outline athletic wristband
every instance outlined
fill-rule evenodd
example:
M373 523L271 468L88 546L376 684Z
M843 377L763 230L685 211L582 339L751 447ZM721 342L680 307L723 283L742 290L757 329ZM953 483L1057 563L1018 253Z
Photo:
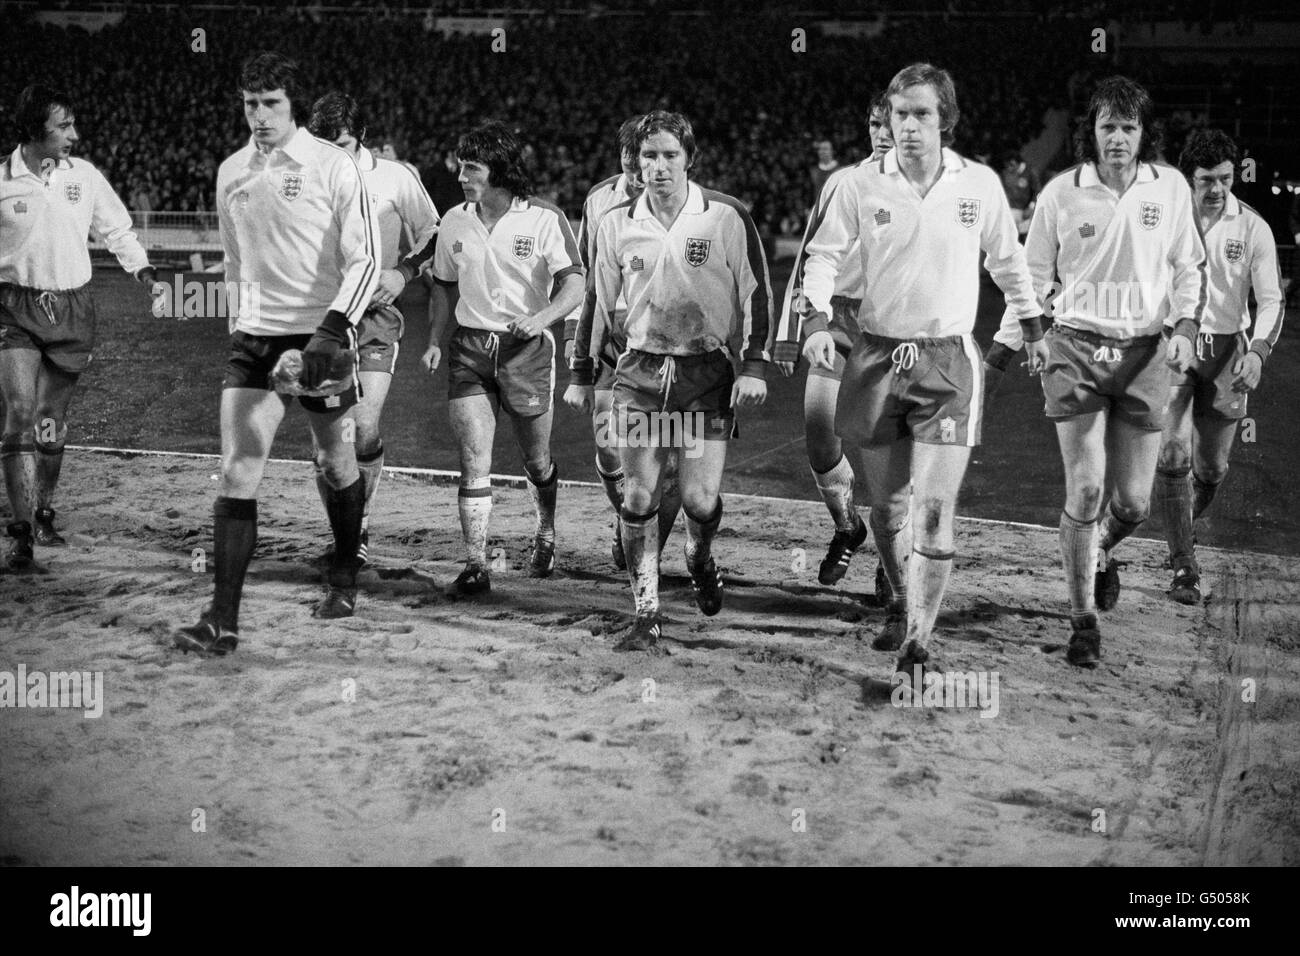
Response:
M797 364L799 360L801 352L798 343L786 341L776 342L773 348L773 361L776 363L790 363Z
M1036 342L1042 340L1044 336L1041 319L1043 318L1041 316L1028 319L1022 319L1018 321L1021 328L1024 342Z
M329 310L303 351L310 351L320 344L326 342L336 343L340 348L349 348L351 344L352 325L344 314L336 310Z
M826 313L818 311L806 317L803 322L803 331L806 338L817 332L829 332L829 318Z
M1248 352L1258 355L1262 364L1266 363L1271 354L1272 347L1263 339L1252 342Z
M595 382L594 360L590 356L574 357L570 370L570 384L581 387L592 387Z
M766 382L766 377L768 362L761 359L744 359L741 363L740 376L747 376L754 377Z
M1017 352L1003 343L995 341L985 353L984 362L991 367L1001 372L1005 371L1011 359Z
M1180 335L1185 337L1190 341L1194 341L1197 335L1199 328L1199 324L1195 318L1183 318L1174 324L1170 333L1171 337Z

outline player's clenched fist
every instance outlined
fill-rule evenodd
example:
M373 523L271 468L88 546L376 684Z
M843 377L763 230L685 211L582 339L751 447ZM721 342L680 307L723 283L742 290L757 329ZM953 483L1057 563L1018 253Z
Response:
M441 358L441 349L436 345L430 345L421 356L421 365L430 373L434 373L439 366Z
M563 400L567 405L577 411L589 414L594 404L594 386L569 385L564 394Z
M740 375L734 383L731 398L731 406L736 407L756 406L763 404L767 396L767 389L766 382L760 377L748 375Z
M1246 393L1254 390L1259 384L1261 378L1263 361L1258 353L1251 351L1235 362L1232 371L1234 377L1231 388L1236 393Z
M825 331L816 331L809 335L803 349L803 355L813 368L819 368L827 370L834 370L834 340L831 334Z
M1166 364L1181 373L1185 373L1192 363L1194 356L1194 347L1192 341L1184 335L1176 334L1169 339L1167 347Z

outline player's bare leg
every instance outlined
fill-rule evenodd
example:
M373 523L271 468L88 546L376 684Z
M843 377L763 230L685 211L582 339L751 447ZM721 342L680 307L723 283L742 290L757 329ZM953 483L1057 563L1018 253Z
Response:
M1181 603L1192 604L1200 602L1199 569L1194 553L1190 476L1191 472L1192 420L1193 389L1188 386L1172 387L1157 468L1157 482L1161 489L1162 513L1170 555L1170 563L1175 573L1170 595Z
M67 432L67 411L80 374L66 372L45 361L41 367L37 380L36 403L34 417L35 481L33 501L35 541L42 546L61 546L67 543L54 527L55 512L51 506L60 475Z
M913 552L908 562L907 607L907 631L898 664L898 670L910 671L915 664L925 664L929 657L928 645L950 575L954 556L954 530L955 506L970 454L970 447L913 442L912 447L912 484L911 525L913 529Z
M554 412L553 408L542 414L526 418L512 416L513 429L516 441L521 453L536 516L536 527L533 546L526 571L529 577L548 577L555 569L555 519L558 485L558 468L551 457L550 444Z
M196 625L175 631L174 642L184 650L222 655L234 650L238 643L239 615L244 580L257 539L257 493L269 453L289 399L273 391L261 389L229 388L222 390L220 419L222 442L222 462L218 496L214 504L214 592L212 601Z
M886 625L872 642L873 649L895 651L902 647L907 629L908 568L913 550L913 531L911 519L912 445L911 439L903 439L887 445L864 447L861 451L861 470L867 486L871 509L868 520L892 597L886 604Z
M835 529L827 554L819 569L819 582L825 585L835 584L846 575L853 554L866 541L867 529L854 504L854 470L834 429L839 381L810 373L807 377L804 396L804 418L807 455L815 483L831 515Z
M699 456L678 453L678 471L683 509L686 515L687 539L685 547L686 566L691 577L697 605L706 616L716 615L721 608L723 597L723 581L711 554L712 541L720 524L723 508L720 490L728 444L726 440L704 440L698 444Z
M1107 487L1109 491L1108 504L1098 523L1098 566L1094 584L1095 599L1098 609L1109 612L1117 603L1120 587L1117 565L1112 553L1118 544L1133 533L1146 519L1149 513L1150 498L1161 441L1161 432L1138 428L1112 416L1107 429Z
M1066 659L1079 666L1095 666L1100 660L1100 641L1094 593L1094 576L1097 563L1097 519L1106 478L1106 412L1096 412L1055 422L1063 460L1066 486L1066 499L1060 521L1060 544L1071 610L1072 635Z
M612 389L594 389L592 423L596 449L596 469L608 499L615 512L614 536L611 548L611 556L617 570L627 570L627 565L621 538L621 513L624 501L624 470L614 431L611 427Z
M0 456L13 519L7 530L13 541L6 555L6 564L11 570L29 567L33 559L33 539L32 522L36 480L34 433L37 382L43 360L40 352L33 349L0 349L0 386L5 412L3 436L0 440Z
M659 534L659 550L661 555L682 508L682 499L680 483L679 466L680 449L669 449L664 462L661 476L658 514Z
M458 494L458 504L466 555L466 567L452 585L453 593L468 596L490 590L486 550L492 503L490 476L492 452L496 425L497 400L485 394L477 394L451 400L448 405L450 422L459 447L461 472Z
M368 559L368 524L371 504L382 476L384 461L384 448L380 432L380 423L383 409L393 376L385 372L363 371L357 375L363 390L356 404L346 413L353 423L351 432L357 466L364 480L365 496L361 541L357 556L363 566ZM327 505L331 487L325 476L319 457L319 446L314 446L317 454L314 458L316 484L322 503ZM327 556L332 560L332 549Z
M1199 568L1194 555L1195 536L1192 532L1192 524L1202 514L1227 474L1232 446L1236 436L1238 421L1214 416L1196 416L1191 415L1191 448L1188 463L1191 473L1191 485L1184 499L1187 509L1187 553L1191 560L1189 565L1183 566L1177 559L1171 560L1175 573L1169 595L1181 603L1190 604L1199 603L1202 593L1199 578ZM1167 443L1161 448L1161 468L1164 468ZM1183 488L1187 488L1185 470ZM1171 558L1173 553L1171 537Z
M328 487L325 503L327 516L334 536L334 554L328 572L327 596L315 611L317 617L334 618L351 616L355 610L357 573L361 563L360 552L365 494L364 481L358 468L352 440L354 427L346 410L333 412L307 412L317 451L317 461L320 473Z
M629 578L633 593L636 617L632 626L614 648L619 651L652 650L660 635L658 582L660 562L659 527L657 516L661 476L670 449L651 447L631 447L622 449L622 457L625 470L624 501L620 525Z

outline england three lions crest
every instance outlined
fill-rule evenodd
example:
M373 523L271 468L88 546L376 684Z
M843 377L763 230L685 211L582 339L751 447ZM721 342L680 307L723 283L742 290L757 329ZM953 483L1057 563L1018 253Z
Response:
M1158 203L1144 201L1140 203L1140 223L1143 228L1149 230L1154 229L1159 226L1162 219L1162 205Z
M960 225L968 228L974 226L979 220L981 202L977 199L957 198L956 218Z
M82 195L82 184L79 182L64 182L64 190L65 199L71 204L77 204L81 201Z
M1245 250L1245 244L1243 240L1230 239L1225 241L1225 256L1228 262L1236 263L1242 260Z
M287 201L294 201L302 192L305 180L304 174L287 172L282 174L279 195Z
M697 267L703 265L708 259L711 241L707 239L687 238L685 249L685 259L690 266Z
M534 237L515 235L513 238L513 254L516 259L521 260L526 260L532 256L534 248Z

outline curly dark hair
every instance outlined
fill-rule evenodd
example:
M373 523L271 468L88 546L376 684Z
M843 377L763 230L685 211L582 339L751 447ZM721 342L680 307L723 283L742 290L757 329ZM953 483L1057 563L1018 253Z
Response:
M239 80L240 94L271 91L282 88L290 102L293 120L302 125L306 118L306 95L301 82L298 62L277 52L263 51L254 54L243 63Z
M533 183L524 163L523 145L516 133L503 122L490 120L481 124L460 137L456 151L457 159L462 162L476 162L485 165L489 171L488 186L506 188L515 197L527 197L533 193Z
M894 95L900 95L905 90L914 86L929 85L934 89L938 102L942 146L951 146L954 140L954 131L960 117L955 87L951 74L946 70L927 63L914 63L899 71L891 80L885 92L886 101Z
M1116 117L1136 119L1142 128L1137 160L1149 163L1155 161L1163 143L1163 126L1154 118L1154 102L1145 88L1126 77L1114 76L1100 82L1091 96L1085 118L1074 131L1074 144L1076 159L1080 162L1099 162L1095 127L1097 120L1103 109Z
M693 164L696 152L696 142L691 122L684 114L660 109L648 113L640 119L635 131L636 149L638 153L645 140L658 133L663 132L673 135L681 145L685 153L688 169Z
M62 108L74 121L76 111L68 95L43 84L32 84L22 90L15 104L13 115L13 120L22 142L27 143L44 140L46 136L45 128L51 113L58 108Z
M1231 162L1235 171L1239 156L1238 148L1232 139L1220 129L1203 129L1193 131L1188 135L1178 161L1179 170L1191 181L1196 168L1210 170L1226 161Z
M359 144L364 145L368 126L367 119L360 105L354 97L340 91L329 91L318 99L313 105L308 127L313 135L334 142L345 131L351 134Z

